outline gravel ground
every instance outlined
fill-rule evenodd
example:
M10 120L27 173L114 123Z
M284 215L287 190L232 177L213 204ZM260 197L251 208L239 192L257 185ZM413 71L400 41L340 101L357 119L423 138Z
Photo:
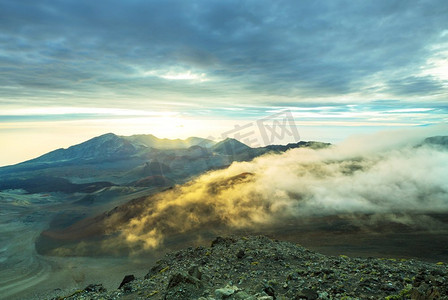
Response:
M448 269L446 263L428 263L415 260L368 258L352 258L344 255L336 256L327 256L310 251L297 244L272 240L263 236L253 237L219 237L214 240L209 248L203 247L191 248L167 254L152 267L144 278L135 278L128 276L120 288L112 291L106 291L101 284L93 284L62 299L196 299L201 300L236 299L259 300L282 299L419 299L448 299Z

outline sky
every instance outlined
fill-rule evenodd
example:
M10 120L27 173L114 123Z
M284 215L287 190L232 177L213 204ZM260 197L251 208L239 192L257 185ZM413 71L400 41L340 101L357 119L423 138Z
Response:
M0 166L15 163L32 158L54 149L69 146L110 131L121 135L145 133L167 138L206 137L218 139L234 129L283 112L289 112L301 139L337 142L353 134L359 134L394 128L429 126L448 122L448 1L422 1L280 1L193 1L46 0L0 0Z

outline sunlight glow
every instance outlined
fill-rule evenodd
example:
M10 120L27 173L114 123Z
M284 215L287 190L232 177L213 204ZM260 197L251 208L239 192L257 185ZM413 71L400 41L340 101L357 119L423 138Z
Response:
M152 70L148 71L141 72L141 73L144 77L153 76L168 80L185 80L192 81L201 82L210 81L207 77L206 73L199 73L193 72L190 70Z
M127 136L137 134L152 134L160 138L187 138L191 136L195 136L213 139L221 137L221 133L230 130L234 124L234 120L213 120L198 118L189 118L178 115L167 115L163 116L143 116L139 117L131 116L124 116L107 119L92 119L57 121L51 120L47 121L5 122L0 122L0 141L9 141L0 147L0 166L18 163L38 156L61 147L65 148L103 134L111 132L120 135Z

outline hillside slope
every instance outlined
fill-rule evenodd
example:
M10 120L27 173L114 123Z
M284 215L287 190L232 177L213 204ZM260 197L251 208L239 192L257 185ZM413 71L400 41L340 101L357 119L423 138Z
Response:
M327 256L313 252L295 244L273 240L260 236L254 237L238 237L216 238L209 248L202 247L192 248L170 253L153 265L145 277L136 279L131 276L126 276L119 289L108 292L99 284L89 285L85 290L76 292L64 299L159 299L180 300L197 299L204 300L233 299L263 300L284 299L408 299L448 299L448 269L445 263L428 263L412 260L361 258L350 258L344 255L336 256Z

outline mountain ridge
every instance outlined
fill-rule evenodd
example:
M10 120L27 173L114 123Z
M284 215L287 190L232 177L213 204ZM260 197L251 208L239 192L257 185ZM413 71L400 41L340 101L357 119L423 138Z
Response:
M231 155L240 153L245 150L254 149L234 138L227 138L223 140L214 145L212 148L215 152L222 153L230 154Z
M190 137L186 139L160 139L151 134L144 135L120 136L113 133L107 133L69 147L57 149L33 159L10 166L0 167L0 190L11 188L21 188L25 189L41 178L51 178L64 179L71 183L106 182L111 185L121 185L126 186L139 181L156 185L160 185L160 180L152 180L140 181L149 176L163 176L165 183L182 183L204 172L229 166L233 161L249 161L256 157L270 152L279 153L293 148L310 146L309 142L301 142L285 145L272 145L265 147L253 148L233 138L228 138L219 142L197 137ZM324 147L331 144L312 142ZM61 190L56 187L50 187L46 185L51 190Z

